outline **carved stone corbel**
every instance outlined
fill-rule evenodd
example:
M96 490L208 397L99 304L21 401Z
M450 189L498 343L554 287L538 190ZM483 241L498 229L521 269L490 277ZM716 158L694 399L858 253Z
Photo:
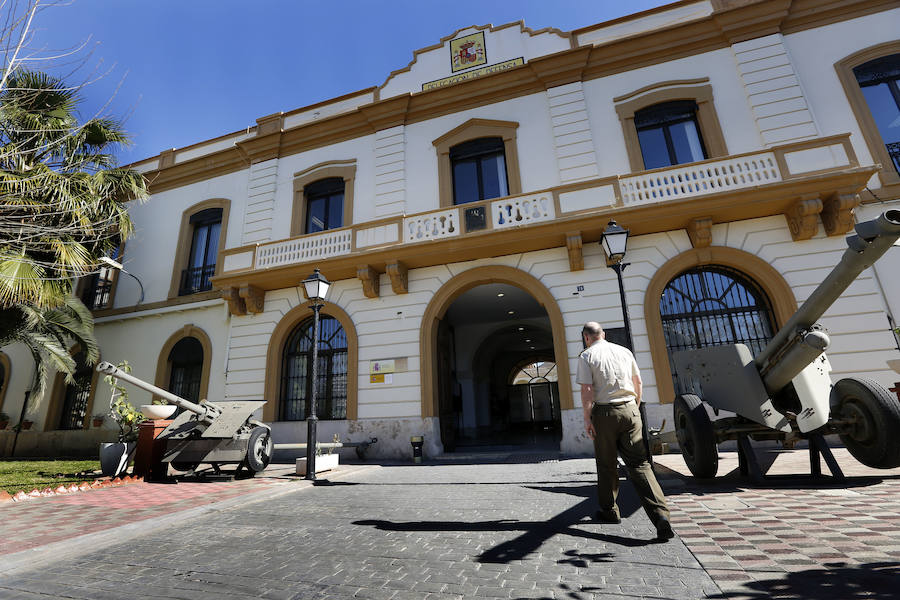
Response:
M579 271L584 269L583 250L583 240L580 232L566 233L566 242L568 253L569 263L571 271Z
M818 214L822 211L823 205L821 199L817 198L810 198L800 199L793 203L785 214L793 240L798 241L810 239L814 236L818 228Z
M854 225L853 211L861 202L860 197L856 194L842 194L834 193L825 199L821 217L826 233L829 236L845 234L851 231Z
M369 298L375 298L379 297L379 274L375 269L368 265L364 265L357 268L357 276L362 283L364 295Z
M256 314L262 313L264 309L264 300L265 294L264 290L252 285L242 285L239 291L239 295L243 299L248 312Z
M693 248L705 248L711 246L712 237L711 230L713 222L710 217L695 218L687 225L687 232Z
M238 288L234 287L222 289L222 296L227 302L230 314L234 316L239 316L246 315L247 313L245 302L240 296Z
M404 294L408 293L408 273L407 268L402 262L394 262L386 265L386 271L390 277L392 289L395 294Z

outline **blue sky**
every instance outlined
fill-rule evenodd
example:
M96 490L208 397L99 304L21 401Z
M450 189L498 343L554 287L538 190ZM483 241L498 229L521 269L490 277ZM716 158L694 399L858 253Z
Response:
M89 39L90 58L72 79L81 80L105 74L82 91L84 117L101 110L124 119L135 145L118 153L123 164L152 156L167 148L181 147L251 126L261 116L289 110L383 83L389 72L407 66L415 50L433 44L458 29L472 25L501 24L522 19L529 28L555 27L567 31L665 4L658 0L483 0L465 3L442 0L324 0L75 0L70 4L48 8L36 17L36 45L50 51L74 47ZM70 72L71 64L56 64L60 73Z

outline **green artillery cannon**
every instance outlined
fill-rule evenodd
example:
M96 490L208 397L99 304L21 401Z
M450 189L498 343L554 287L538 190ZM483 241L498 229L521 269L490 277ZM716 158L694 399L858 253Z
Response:
M194 403L128 374L108 362L101 362L97 367L97 371L120 379L160 397L184 410L160 434L156 439L165 445L161 462L170 463L177 471L193 471L201 463L210 463L218 473L221 464L237 464L252 476L269 466L273 450L271 431L267 425L250 418L252 413L264 405L266 401L234 401Z
M748 440L780 440L789 446L800 439L809 439L811 452L822 452L835 475L842 476L822 438L823 434L837 434L853 456L868 467L887 469L900 466L900 401L876 382L865 378L849 377L832 384L830 363L824 353L830 342L828 335L817 321L850 285L861 272L876 262L900 237L900 210L889 210L876 219L858 224L839 263L760 353L755 358L744 344L720 345L677 352L672 357L678 373L690 378L699 394L683 394L676 397L673 408L676 436L687 466L696 477L710 478L715 476L718 466L717 444L727 440L738 440L743 471L747 461L754 461ZM711 420L704 404L711 406L716 415L722 410L737 415ZM812 469L818 469L817 454Z

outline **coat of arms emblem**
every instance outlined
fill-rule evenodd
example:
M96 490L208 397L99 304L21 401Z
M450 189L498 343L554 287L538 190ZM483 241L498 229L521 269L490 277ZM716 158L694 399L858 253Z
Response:
M487 63L484 40L484 32L482 31L452 40L450 44L451 56L451 67L454 72Z

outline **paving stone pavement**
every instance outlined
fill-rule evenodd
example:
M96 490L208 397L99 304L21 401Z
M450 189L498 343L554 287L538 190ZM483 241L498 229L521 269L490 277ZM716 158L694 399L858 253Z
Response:
M651 526L630 489L623 490L621 501L626 517L621 525L598 525L588 520L595 508L592 459L509 464L386 466L365 468L323 485L237 506L31 570L4 573L0 558L0 598L82 598L94 600L143 598L238 599L376 598L380 599L523 598L615 599L634 598L697 598L722 593L682 542L657 543Z
M658 456L656 468L670 504L677 539L664 544L653 542L653 531L629 485L624 485L620 503L624 519L621 525L600 525L589 522L595 508L593 460L540 460L532 455L505 457L508 463L344 466L323 485L314 487L270 468L265 478L227 484L136 485L0 506L0 599L91 598L279 599L334 598L436 599L459 598L700 598L895 599L900 588L900 469L880 471L864 468L843 449L834 450L849 480L843 484L792 477L753 485L731 473L737 463L734 453L720 452L720 475L715 481L694 481L678 455ZM761 460L780 476L809 472L806 451L765 452ZM71 542L46 543L50 534L85 534ZM9 553L28 539L31 550ZM117 527L125 517L136 520L131 526Z

